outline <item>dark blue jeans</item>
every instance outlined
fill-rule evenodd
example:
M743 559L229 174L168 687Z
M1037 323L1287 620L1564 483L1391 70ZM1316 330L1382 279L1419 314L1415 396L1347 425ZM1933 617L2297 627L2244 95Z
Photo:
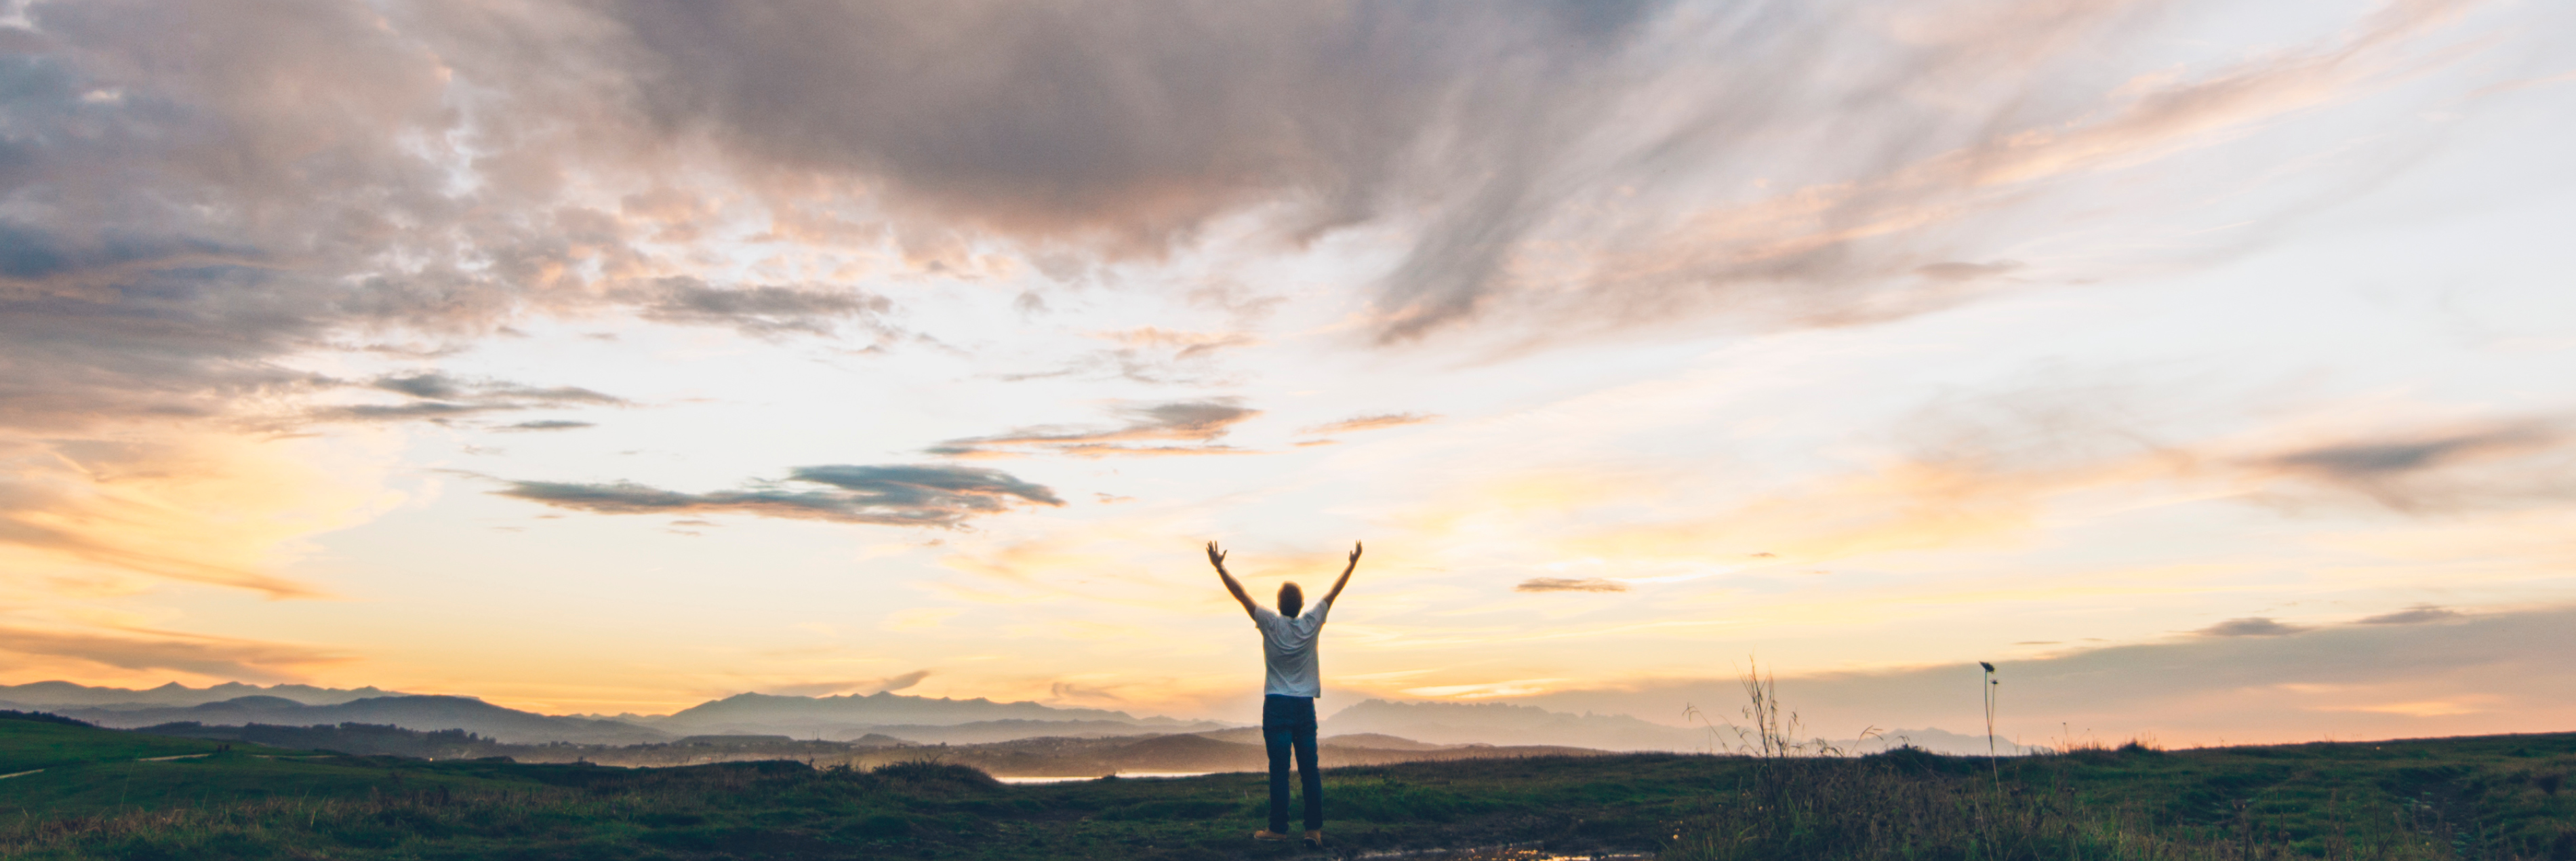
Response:
M1270 809L1269 831L1288 834L1289 780L1288 776L1290 752L1293 747L1304 803L1304 824L1307 831L1320 830L1323 822L1322 787L1317 762L1316 742L1317 724L1313 698L1267 694L1264 701L1262 726L1269 767Z

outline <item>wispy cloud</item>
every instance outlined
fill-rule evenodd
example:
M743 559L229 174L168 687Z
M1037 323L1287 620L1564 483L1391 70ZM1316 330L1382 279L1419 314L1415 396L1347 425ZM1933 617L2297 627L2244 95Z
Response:
M2453 610L2428 604L2418 604L2403 610L2367 617L2359 620L2359 624L2384 625L2409 625L2448 621L2463 618L2463 614Z
M748 490L689 493L663 490L629 482L595 483L513 481L497 494L557 507L598 513L658 515L736 513L765 517L901 526L955 528L971 517L1000 513L1022 504L1060 506L1065 503L1049 488L1018 479L1003 471L944 465L825 465L794 468L784 481L764 482Z
M2312 628L2287 624L2265 617L2247 617L2227 620L2193 632L2204 636L2223 637L2261 637L2284 636L2306 632Z
M1542 577L1525 580L1515 587L1515 591L1524 592L1625 592L1630 588L1623 582L1603 578L1575 579Z
M2020 267L2007 263L1961 264L1930 256L1959 236L2089 178L2171 158L2287 115L2323 106L2402 77L2421 63L2412 43L2449 21L2456 3L2403 1L2332 37L2219 67L2143 73L2112 87L1986 84L2049 77L2048 70L2149 29L2145 4L2034 5L1977 14L1928 6L1902 18L1902 37L1861 52L1815 51L1852 35L1825 32L1845 10L1830 4L1784 9L1761 43L1734 44L1728 69L1690 68L1621 79L1638 96L1668 81L1697 90L1686 118L1659 139L1629 143L1641 150L1612 169L1711 171L1710 159L1732 159L1819 178L1725 202L1644 206L1555 180L1551 170L1609 141L1521 139L1540 163L1498 162L1471 202L1430 227L1381 288L1379 325L1383 340L1406 340L1503 311L1522 326L1559 332L1618 330L1716 314L1767 327L1832 326L1909 316L1978 298L1982 282ZM1939 111L1904 111L1887 96L1927 89L1992 92L1997 98L1942 98ZM1612 126L1616 108L1557 106L1565 119ZM1559 214L1584 203L1635 216L1610 225ZM1676 14L1676 28L1651 34L1684 42L1726 31L1677 24L1708 19ZM1761 75L1711 94L1708 75ZM1827 114L1842 117L1828 134L1808 125ZM1640 110L1670 110L1670 102L1640 99ZM1821 106L1872 105L1856 116Z
M771 338L793 334L824 336L833 335L841 323L850 322L883 336L899 331L886 319L894 305L887 298L848 288L760 286L716 287L694 277L669 277L625 293L644 319L662 323L725 326L754 337Z
M327 440L304 438L264 441L227 435L162 433L109 440L62 439L16 446L0 440L0 580L41 594L69 589L125 592L153 579L246 590L274 599L317 597L325 592L317 586L273 573L279 542L363 520L390 502L380 486L380 465L340 462Z
M2570 439L2556 423L2523 420L2493 422L2467 427L2351 440L2275 453L2251 461L2250 467L2358 493L2400 512L2426 512L2479 501L2475 497L2498 498L2515 495L2519 482L2482 482L2478 489L2462 490L2440 480L2443 473L2563 449ZM2562 494L2576 490L2576 476L2561 476L2562 486L2542 489Z
M66 658L130 670L163 670L250 681L269 682L299 680L310 667L348 661L350 657L311 647L240 639L151 631L133 632L148 636L119 635L0 626L0 651L27 657Z
M1052 370L1003 374L997 378L1010 382L1068 378L1099 380L1117 379L1159 385L1202 385L1220 381L1215 360L1222 352L1260 344L1260 338L1243 331L1199 332L1147 326L1123 330L1091 333L1091 337L1113 343L1113 347L1081 353Z
M838 681L803 682L768 686L762 691L771 695L816 697L850 694L872 694L905 690L915 686L933 674L931 670L922 669L886 678Z
M1323 435L1356 432L1435 422L1443 416L1435 414L1422 414L1406 412L1366 415L1300 428L1297 433L1311 435Z
M1259 340L1245 332L1200 332L1172 330L1149 326L1102 334L1101 337L1129 347L1162 349L1173 351L1174 358L1184 360L1206 357L1222 350L1258 344Z
M12 93L13 174L78 204L0 219L0 354L16 372L0 400L0 425L59 428L147 416L216 416L314 380L284 358L359 333L470 343L527 318L627 311L670 324L725 326L758 337L892 332L888 298L839 285L886 265L957 277L1029 265L1063 279L1116 262L1165 260L1229 219L1298 246L1339 230L1393 227L1403 255L1372 288L1377 331L1392 340L1458 327L1507 305L1530 338L1727 313L1801 325L1882 317L1961 301L2009 261L1959 262L1978 217L2046 197L2047 183L2148 162L2362 91L2429 61L2413 53L2456 4L2402 2L2324 38L2236 61L2106 76L2058 73L2157 37L2149 4L1941 3L1900 14L1846 3L1767 2L1724 14L1676 4L1257 7L1186 4L1161 11L970 2L903 10L820 5L740 17L662 1L572 11L529 3L140 14L121 2L31 4L26 61L45 71ZM1246 344L1242 334L1125 329L1125 347L1193 358ZM419 394L422 403L341 409L338 419L422 419L490 407ZM1246 320L1279 301L1198 282L1179 291ZM780 252L747 272L727 241Z
M444 420L483 413L583 406L624 406L629 401L582 387L538 387L500 380L459 378L435 371L380 377L367 384L366 388L408 396L412 400L395 404L361 404L320 407L311 416L323 420L369 421ZM539 422L511 425L514 430L551 430L588 425L584 423Z
M518 423L495 428L493 430L505 432L530 432L572 430L593 427L596 423L570 420L538 420Z
M1261 413L1242 406L1238 398L1217 399L1119 407L1114 411L1128 419L1126 425L1109 428L1046 426L1021 428L1005 434L949 440L927 449L927 453L958 457L982 457L1045 453L1081 456L1242 454L1245 450L1217 443L1232 427Z

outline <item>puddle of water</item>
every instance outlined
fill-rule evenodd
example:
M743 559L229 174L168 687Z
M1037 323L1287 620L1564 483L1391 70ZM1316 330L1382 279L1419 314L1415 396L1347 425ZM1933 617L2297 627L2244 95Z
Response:
M1391 852L1363 853L1353 857L1361 861L1652 861L1654 854L1626 853L1582 854L1558 854L1536 848L1536 843L1504 846L1451 849L1410 850Z
M995 778L1006 784L1033 785L1088 781L1100 779L1103 775L1081 776L1004 776ZM1178 772L1124 771L1114 775L1122 779L1164 779L1202 776L1213 772Z

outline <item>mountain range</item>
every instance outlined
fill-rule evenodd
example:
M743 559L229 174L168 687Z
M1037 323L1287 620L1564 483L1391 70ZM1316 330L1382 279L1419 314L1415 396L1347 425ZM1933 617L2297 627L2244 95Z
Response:
M782 734L802 738L855 737L870 728L895 726L940 727L1003 721L1042 722L1081 722L1088 725L1147 727L1160 732L1186 732L1198 725L1164 717L1138 718L1126 712L1081 708L1061 708L1028 701L998 702L983 698L963 699L933 698L882 692L876 694L809 697L745 693L703 703L666 716L618 715L611 719L681 734ZM1226 724L1210 724L1204 728L1221 728Z
M1034 702L919 697L893 693L815 697L745 693L703 703L669 715L545 715L497 706L470 697L410 695L374 688L338 689L283 684L264 687L235 683L192 689L174 683L148 689L105 688L52 681L0 687L0 709L48 711L118 729L190 722L206 726L366 724L422 731L463 730L501 743L619 745L662 743L689 736L768 735L841 742L876 735L918 744L990 744L1034 738L1097 739L1164 734L1205 734L1223 740L1258 744L1258 733L1237 723L1181 720L1102 709L1062 708ZM1371 699L1331 713L1318 727L1322 735L1376 738L1425 745L1564 746L1613 751L1732 751L1734 738L1723 730L1666 726L1625 715L1575 714L1506 703L1405 703ZM1947 754L1984 754L1986 737L1923 729L1893 731L1871 739L1832 743L1847 752L1870 753L1904 743ZM2043 750L1997 740L1995 751L2009 755Z
M890 693L825 697L797 697L747 693L708 702L670 715L547 715L496 706L471 697L407 695L374 688L334 689L297 685L258 686L230 683L199 689L170 684L143 690L96 687L52 681L0 687L0 709L50 712L114 728L138 728L168 724L306 726L360 724L423 731L462 730L505 744L569 743L599 745L646 744L704 735L776 735L807 739L855 740L878 734L920 744L980 744L1036 737L1096 738L1220 730L1236 725L1095 709L1051 707L1041 703L919 697Z
M368 698L327 705L308 705L281 697L257 695L184 707L102 708L52 708L52 712L107 727L128 729L183 722L223 726L262 724L290 726L353 724L388 725L423 731L462 730L507 743L526 744L565 742L588 744L638 744L669 741L675 736L655 729L618 722L543 715L495 706L473 698L448 696L393 696Z

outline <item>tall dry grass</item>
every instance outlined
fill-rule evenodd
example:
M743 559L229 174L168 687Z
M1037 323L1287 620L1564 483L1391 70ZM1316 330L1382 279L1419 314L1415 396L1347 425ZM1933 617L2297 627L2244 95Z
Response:
M2088 796L2067 778L2080 758L2159 756L2161 752L2135 741L2114 750L2093 746L2055 755L1978 758L1937 756L1909 745L1867 756L1849 756L1819 740L1800 740L1796 713L1784 709L1772 680L1755 667L1743 676L1745 725L1710 725L1711 732L1733 735L1729 751L1755 760L1732 785L1711 788L1699 813L1676 828L1660 857L1663 861L1749 861L1753 859L1942 859L1946 861L2260 861L2297 858L2355 861L2504 857L2462 850L2461 843L2407 811L2346 810L2322 845L2294 849L2289 834L2268 827L2244 801L2236 802L2232 819L2194 824L2177 823L2140 800Z

